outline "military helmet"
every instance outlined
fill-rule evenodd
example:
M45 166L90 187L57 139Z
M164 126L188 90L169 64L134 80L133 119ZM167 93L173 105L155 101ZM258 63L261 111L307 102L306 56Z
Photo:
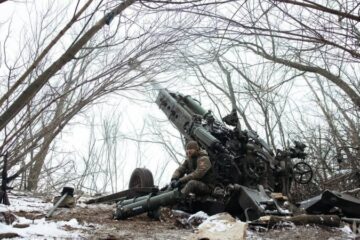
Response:
M190 141L186 144L186 150L188 149L192 149L199 150L200 148L197 142L192 140Z

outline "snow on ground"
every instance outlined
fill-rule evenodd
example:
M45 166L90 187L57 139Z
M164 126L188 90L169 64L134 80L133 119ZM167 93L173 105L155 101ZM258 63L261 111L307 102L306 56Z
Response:
M73 239L80 238L79 234L75 232L71 232L61 229L65 226L76 228L83 228L83 226L80 226L77 222L75 218L67 222L49 222L45 220L45 218L34 220L30 220L23 218L19 218L11 225L6 225L0 222L0 233L14 233L18 234L21 238L41 238L45 239L54 238L71 238ZM13 226L17 224L29 224L29 227L23 228L16 228Z
M347 224L346 227L345 225L342 229L341 227L341 231L342 231L347 234L349 234L349 235L353 233L351 229Z
M53 205L54 204L48 202L44 202L44 200L39 198L21 195L9 195L9 199L11 204L10 206L5 206L9 211L16 212L22 211L27 212L35 211L42 212L47 212Z
M345 225L345 226L340 229L340 230L348 236L350 237L348 238L359 239L360 239L360 234L355 234L352 230L349 225ZM359 229L360 231L360 227L359 225Z
M209 215L202 211L200 211L196 213L191 215L188 219L188 222L192 222L190 221L195 218L205 220L209 218Z
M198 226L196 232L195 230L194 239L203 239L224 240L244 240L246 237L247 224L237 219L233 218L230 214L226 213L220 213L209 217L202 223ZM200 213L199 215L203 216L204 214Z
M93 204L86 204L82 202L79 202L75 205L80 208L97 209L109 209L109 207L113 209L115 208L115 204L112 205L108 204L101 203Z
M24 217L17 216L16 213L23 212L36 212L44 214L48 212L52 208L53 204L45 201L40 198L32 197L21 194L14 194L16 195L9 194L10 206L0 204L0 212L8 212L15 213L16 219L10 226L0 222L0 234L11 233L17 233L21 238L30 239L50 239L55 238L59 239L65 238L76 239L81 238L78 230L87 228L86 226L80 225L76 219L72 219L68 221L57 221L57 222L46 220L44 217L39 219L28 219ZM16 227L20 225L24 226L22 228Z
M223 232L231 228L233 228L232 227L236 221L232 222L231 220L231 222L227 219L223 219L219 213L208 218L201 224L200 224L198 228L200 229L204 227L205 226L209 228L208 231L213 232Z

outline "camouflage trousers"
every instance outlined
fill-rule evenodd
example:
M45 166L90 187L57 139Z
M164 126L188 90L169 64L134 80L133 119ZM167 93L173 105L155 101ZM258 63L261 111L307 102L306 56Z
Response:
M181 189L181 193L182 193L185 195L192 193L196 195L206 195L211 193L213 189L206 184L200 181L194 180L189 180L191 181L187 182L185 186Z

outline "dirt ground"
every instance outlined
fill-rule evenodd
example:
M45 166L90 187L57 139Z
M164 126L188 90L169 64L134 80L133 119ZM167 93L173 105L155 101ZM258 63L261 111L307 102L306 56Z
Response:
M146 239L189 239L194 232L194 228L185 227L179 223L176 218L170 216L170 214L164 214L161 221L152 220L145 215L141 215L127 220L118 221L111 218L116 205L96 204L90 205L82 204L78 204L74 209L58 209L50 220L53 221L68 221L75 218L81 224L86 228L75 229L69 226L67 230L78 232L85 239L137 239L141 240ZM314 239L318 240L325 239L329 240L352 239L360 239L343 231L338 228L333 228L314 226L294 226L290 224L271 229L267 229L260 227L247 230L247 239L302 239L307 240ZM16 215L25 217L29 219L35 219L44 217L44 214L39 212L15 212Z
M70 227L66 230L79 232L85 239L156 239L188 239L193 230L176 226L175 220L169 219L166 221L158 221L148 218L147 215L142 215L123 221L114 220L112 217L115 205L97 204L89 205L81 204L72 209L65 209L67 208L58 209L49 220L54 221L69 221L72 219L76 219L80 224L85 226L86 228L75 229L69 226ZM18 216L24 217L30 219L35 219L44 218L44 213L36 212L13 212Z

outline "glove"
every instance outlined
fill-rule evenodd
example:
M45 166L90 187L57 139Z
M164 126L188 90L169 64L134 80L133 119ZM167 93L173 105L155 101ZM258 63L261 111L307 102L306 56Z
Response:
M181 182L178 180L175 179L171 181L170 185L172 189L173 189L177 188L181 186Z

